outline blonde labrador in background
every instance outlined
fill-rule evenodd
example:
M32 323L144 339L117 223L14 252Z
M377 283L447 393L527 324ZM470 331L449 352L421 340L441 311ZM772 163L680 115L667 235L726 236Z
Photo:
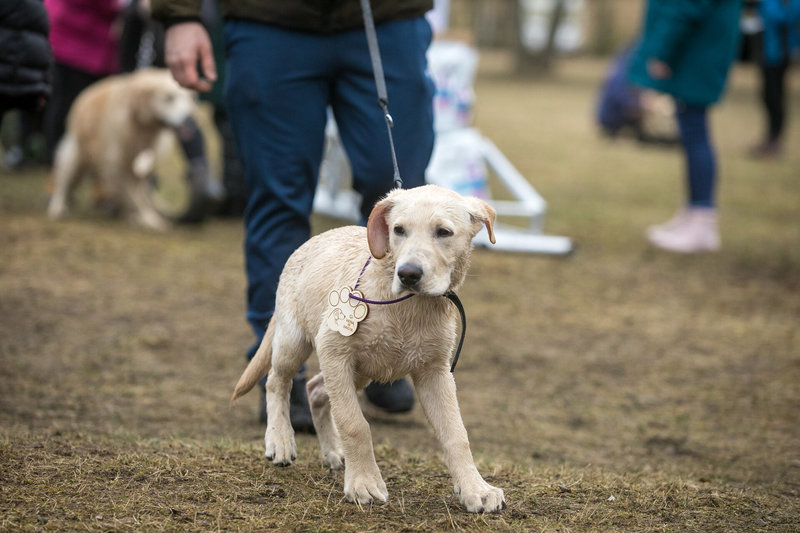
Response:
M48 215L52 218L61 218L67 214L72 192L84 176L92 177L104 200L119 208L132 222L149 229L162 230L168 227L168 221L156 210L149 192L147 178L155 166L157 144L161 135L171 128L178 127L193 116L197 108L193 93L180 87L166 69L144 69L131 74L113 76L93 84L78 96L69 113L66 132L58 147L54 161L53 190L48 207Z
M456 398L456 385L449 366L456 342L458 317L455 307L443 295L462 286L469 264L473 238L484 224L492 242L495 211L484 201L431 185L408 190L394 190L374 207L366 229L352 226L331 230L309 240L290 257L283 271L277 291L275 312L261 345L236 385L232 402L244 394L269 372L267 384L268 425L265 436L266 456L278 465L289 465L296 457L296 445L289 417L289 397L292 379L315 349L322 372L307 383L310 405L324 464L333 469L344 469L344 489L347 500L365 504L388 499L387 489L375 460L370 430L358 404L357 392L372 380L387 382L411 375L422 407L444 450L444 458L462 504L471 512L495 512L506 506L503 491L486 483L475 466ZM389 301L411 292L415 297L387 305L364 304L349 298L348 293L356 284L366 300ZM336 321L349 313L353 322Z

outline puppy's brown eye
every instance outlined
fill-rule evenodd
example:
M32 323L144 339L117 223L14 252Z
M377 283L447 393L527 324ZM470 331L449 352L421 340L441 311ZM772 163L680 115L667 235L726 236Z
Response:
M442 238L450 237L453 236L453 231L450 230L446 228L438 228L436 232L437 237Z
M405 230L403 226L398 225L393 228L395 235L401 236L405 235Z

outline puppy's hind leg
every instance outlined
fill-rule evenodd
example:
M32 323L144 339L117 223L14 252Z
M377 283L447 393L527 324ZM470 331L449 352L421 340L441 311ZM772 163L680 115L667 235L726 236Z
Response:
M290 395L293 379L311 353L312 347L310 343L302 339L295 329L280 322L276 326L272 349L272 366L266 383L266 395L268 422L265 438L265 456L278 466L289 466L296 457L296 445L290 419Z
M53 179L53 189L48 206L48 216L53 219L61 218L66 215L71 194L79 180L80 162L80 156L78 146L74 136L67 134L60 143L57 150L54 164Z
M324 383L324 378L322 374L318 374L307 383L307 389L313 422L317 433L324 465L333 470L339 470L344 468L344 456L341 446L341 442L339 434L331 415L330 401L328 393Z

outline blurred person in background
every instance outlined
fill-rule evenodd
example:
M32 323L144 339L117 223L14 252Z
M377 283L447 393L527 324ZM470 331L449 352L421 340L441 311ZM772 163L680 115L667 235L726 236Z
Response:
M118 37L119 29L116 24L121 10L120 0L43 0L50 18L50 40L55 60L53 72L53 95L45 111L44 127L47 145L48 162L52 164L56 147L65 130L66 117L73 102L80 92L93 83L111 74L118 72Z
M0 119L9 109L41 109L51 94L50 70L53 59L48 39L49 27L47 12L40 0L20 0L16 2L1 2L0 7Z
M275 290L284 265L290 254L311 236L310 218L323 150L327 108L331 107L353 170L353 186L362 196L361 215L365 222L375 202L393 187L392 160L384 117L377 105L377 95L359 0L281 2L273 0L222 1L222 12L225 19L226 66L225 101L247 187L245 250L248 291L247 318L257 338L247 357L253 357L274 311ZM427 74L426 52L433 33L424 16L434 3L430 0L371 0L395 126L392 131L406 188L423 184L425 170L433 148L433 82ZM203 92L210 90L218 76L208 33L200 22L200 1L183 0L153 0L153 14L166 24L166 61L177 81L185 87ZM414 401L413 392L405 379L389 384L371 383L365 391L367 400L388 412L410 411ZM290 400L292 425L298 431L313 431L302 373L294 379ZM261 417L265 419L262 381Z
M646 5L642 36L631 63L629 78L633 83L669 94L675 101L680 137L686 163L687 197L684 207L667 223L648 228L647 237L654 246L669 251L687 253L714 251L720 249L720 241L715 196L717 177L717 161L708 126L708 108L721 99L730 68L737 56L739 41L739 23L742 6L741 0L649 0Z
M41 0L19 0L15 2L0 2L0 123L8 110L17 109L27 113L26 117L31 120L43 108L52 91L50 71L53 60L52 51L48 40L49 24L47 12ZM23 159L22 153L14 154L16 163ZM19 146L15 146L18 150L23 151L24 142ZM9 154L5 154L4 160L8 161Z
M767 124L766 133L763 140L751 150L751 156L758 158L766 158L779 156L783 148L783 138L787 113L786 102L787 74L793 58L800 56L800 0L761 0L758 4L758 10L763 26L760 66L762 85L761 97L766 112Z
M632 84L628 79L629 66L638 42L634 40L615 55L609 67L600 89L595 112L595 119L602 132L610 138L614 138L631 133L640 143L647 144L675 145L678 141L677 132L673 132L673 111L671 101L663 99L668 98L653 91L644 90L640 87Z

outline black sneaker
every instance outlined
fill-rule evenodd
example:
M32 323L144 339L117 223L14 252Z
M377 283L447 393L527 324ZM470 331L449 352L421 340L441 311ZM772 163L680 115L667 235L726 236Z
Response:
M315 434L315 431L306 392L306 381L305 377L299 376L293 378L292 387L290 394L290 419L293 429L298 433L302 432L311 434ZM259 389L259 420L265 424L267 423L266 394L264 387L262 385Z
M189 203L184 212L177 217L176 222L183 224L198 224L204 221L208 215L213 214L224 197L224 190L221 184L211 178L207 162L203 159L198 159L189 162L186 177L190 190Z
M402 413L410 411L413 407L414 403L414 397L412 389L408 382L404 378L390 383L386 383L372 382L364 389L365 395L369 402L374 406L379 408L388 413Z

